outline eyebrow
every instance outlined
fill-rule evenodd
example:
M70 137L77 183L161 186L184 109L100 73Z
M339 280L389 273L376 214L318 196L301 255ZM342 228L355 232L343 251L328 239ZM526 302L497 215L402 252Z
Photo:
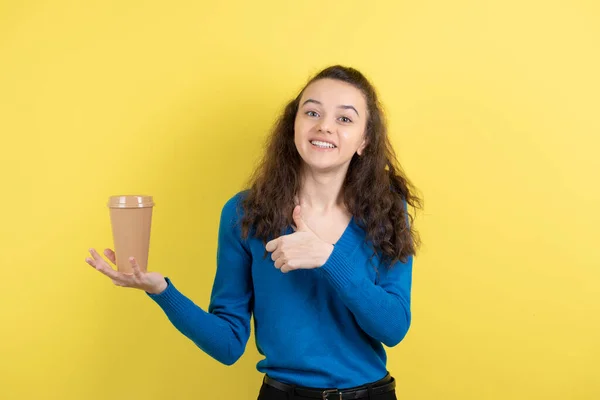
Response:
M337 107L339 108L346 109L350 109L354 111L357 115L358 116L360 116L357 110L351 105L341 105ZM312 99L308 99L301 105L303 106L308 103L314 103L320 105L322 105L322 103L316 100Z

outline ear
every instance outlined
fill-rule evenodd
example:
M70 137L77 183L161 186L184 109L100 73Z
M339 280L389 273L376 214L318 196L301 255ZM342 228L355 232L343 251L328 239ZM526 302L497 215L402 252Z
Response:
M367 145L367 141L366 136L357 150L357 152L358 156L362 156L363 152L364 154L364 149L365 149Z

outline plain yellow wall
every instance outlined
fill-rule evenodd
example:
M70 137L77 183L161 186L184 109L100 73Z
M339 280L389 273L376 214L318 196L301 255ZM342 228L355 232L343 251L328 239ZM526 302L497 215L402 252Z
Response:
M306 1L171 1L17 1L0 3L0 271L0 399L255 399L262 376L254 369L259 357L251 338L243 359L229 368L209 358L172 327L160 309L141 292L117 287L84 263L88 247L112 247L106 199L114 193L152 194L156 200L149 267L171 277L181 291L206 308L215 270L216 237L221 206L243 185L261 152L263 141L279 111L313 73L335 62L359 68L373 80L386 106L392 138L402 165L424 195L426 209L416 217L425 244L415 262L413 293L413 324L407 338L389 353L389 369L397 378L399 399L600 399L600 211L600 164L597 155L600 145L600 6L595 1Z

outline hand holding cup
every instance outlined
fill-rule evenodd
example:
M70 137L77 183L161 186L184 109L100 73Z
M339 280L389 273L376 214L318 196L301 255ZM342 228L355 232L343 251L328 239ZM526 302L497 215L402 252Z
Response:
M156 294L160 293L166 289L167 283L165 279L160 273L154 272L143 272L134 256L129 258L133 272L121 272L113 268L94 248L88 250L93 258L86 258L86 262L100 272L111 279L114 284L118 286L132 288L140 289L152 294ZM114 251L110 249L105 249L104 254L113 265L117 265L116 256Z

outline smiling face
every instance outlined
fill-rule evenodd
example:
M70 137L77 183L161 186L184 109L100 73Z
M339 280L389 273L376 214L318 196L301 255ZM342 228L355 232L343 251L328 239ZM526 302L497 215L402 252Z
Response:
M310 84L303 92L294 124L294 138L296 147L306 166L313 169L323 171L329 171L347 167L355 153L361 155L366 145L365 130L367 119L367 107L365 99L361 91L350 84L335 79L321 79Z

